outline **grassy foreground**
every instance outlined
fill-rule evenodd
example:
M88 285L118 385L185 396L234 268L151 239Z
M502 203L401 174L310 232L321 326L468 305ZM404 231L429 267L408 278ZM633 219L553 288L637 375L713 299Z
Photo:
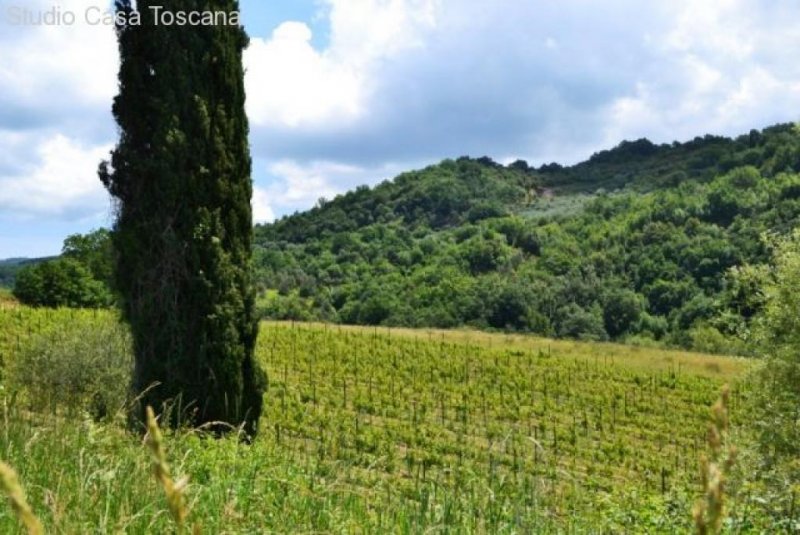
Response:
M175 480L187 475L188 525L200 525L204 533L307 532L588 532L609 531L673 533L692 529L691 507L698 495L698 458L704 450L709 408L724 383L732 384L731 407L734 428L747 420L746 408L748 360L601 344L585 344L481 333L371 329L305 324L264 323L257 351L270 376L261 435L249 446L232 437L214 441L195 429L165 434L166 455ZM15 468L32 508L50 533L162 533L176 529L162 491L151 474L150 457L141 439L125 431L120 416L98 423L89 416L90 406L66 406L33 397L33 387L15 382L15 362L28 358L50 332L82 339L117 320L111 313L63 310L51 311L15 307L0 309L0 458ZM739 529L767 529L746 507L732 507L730 516ZM0 532L11 533L21 529L9 507L0 506ZM57 392L61 379L45 384ZM124 384L106 384L107 389L122 389Z

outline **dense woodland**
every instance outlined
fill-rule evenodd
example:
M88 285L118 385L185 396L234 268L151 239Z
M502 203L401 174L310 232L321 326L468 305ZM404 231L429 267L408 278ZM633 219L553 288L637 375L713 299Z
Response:
M33 259L23 258L12 258L8 259L0 260L0 287L5 288L13 288L16 278L17 273L29 265L49 260L50 258Z
M535 168L520 160L504 167L488 158L447 160L419 171L408 172L372 188L365 186L331 200L320 199L315 208L255 228L254 269L260 290L259 309L262 318L327 321L354 324L423 327L470 327L528 332L558 337L680 346L715 352L748 352L742 342L750 331L749 319L760 309L759 289L742 266L758 266L770 260L770 234L785 234L799 223L800 204L800 130L787 123L733 138L707 136L684 143L655 145L645 139L623 143L570 168L551 163ZM111 293L91 283L110 281L108 234L103 230L84 236L70 236L56 270L49 262L21 271L16 293L23 301L35 304L101 306L112 301ZM80 280L71 291L53 292L55 273L69 281Z
M550 164L535 169L520 161L504 167L486 158L449 160L371 188L363 187L330 201L321 200L315 209L256 228L256 267L263 294L261 308L263 316L280 319L316 319L359 324L452 327L465 325L595 340L624 339L641 343L664 343L714 351L735 351L758 305L756 291L736 267L766 263L770 252L764 233L784 233L797 225L800 208L800 133L794 125L779 125L732 139L708 136L681 144L655 145L646 140L623 143L571 168Z

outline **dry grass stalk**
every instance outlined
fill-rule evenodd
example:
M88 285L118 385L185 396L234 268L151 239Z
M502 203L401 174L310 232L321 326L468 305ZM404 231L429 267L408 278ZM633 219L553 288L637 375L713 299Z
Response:
M693 514L697 534L704 535L709 533L716 534L720 532L725 515L725 490L726 474L730 472L736 458L736 447L726 445L729 426L728 409L730 393L729 387L725 385L722 390L720 398L712 407L712 422L709 427L707 439L711 456L704 456L701 460L701 480L703 492L703 496L695 505Z
M188 483L188 477L183 477L176 481L172 479L166 459L163 436L158 426L152 407L146 407L147 427L148 431L145 441L152 454L152 467L154 475L164 490L166 495L169 509L172 516L178 527L178 532L183 533L187 517L189 512L184 492ZM192 530L195 535L200 533L199 526L195 525Z
M42 525L38 519L33 513L27 501L23 490L20 484L16 473L11 467L0 461L0 491L6 494L12 509L18 518L26 528L29 535L40 535L44 533Z

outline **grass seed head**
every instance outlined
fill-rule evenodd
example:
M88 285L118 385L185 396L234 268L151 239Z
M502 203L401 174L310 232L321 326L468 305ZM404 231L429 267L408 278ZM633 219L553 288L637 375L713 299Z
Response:
M11 507L18 518L26 528L29 535L40 535L44 533L42 525L38 519L33 513L27 501L23 490L20 484L16 473L11 467L0 461L0 489L7 497Z
M725 514L725 489L726 475L732 467L735 461L736 451L734 447L727 445L727 440L729 421L728 411L729 397L729 389L726 384L722 390L719 400L712 406L711 415L712 422L709 428L707 438L711 456L701 456L701 483L703 491L703 496L695 505L693 509L693 516L696 532L701 535L709 533L715 534L720 533Z
M178 526L179 532L182 532L188 513L188 509L184 493L188 483L188 477L183 477L176 481L172 479L166 457L163 436L157 423L152 407L148 406L146 410L147 426L148 431L145 441L152 454L152 468L154 476L163 488L167 499L168 507L173 518ZM193 533L199 533L199 529L195 526Z

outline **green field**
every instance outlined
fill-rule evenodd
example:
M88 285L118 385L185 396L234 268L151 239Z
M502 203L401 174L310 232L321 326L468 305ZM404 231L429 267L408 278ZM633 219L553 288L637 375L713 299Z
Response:
M662 350L460 331L389 330L305 324L263 323L256 352L268 371L270 381L259 438L249 446L232 437L216 441L193 429L167 435L166 445L174 476L189 475L190 523L199 523L206 533L301 532L632 532L671 532L691 530L691 506L699 493L698 458L704 450L708 411L724 382L731 384L733 426L744 421L749 360ZM51 533L145 533L170 531L172 525L162 492L150 475L149 457L139 438L125 432L120 418L97 424L87 414L34 399L24 385L16 387L9 372L15 360L52 331L80 338L116 321L111 313L0 307L0 413L0 457L16 469L34 510ZM0 507L0 532L14 532L18 525L9 508ZM759 528L745 508L733 508L731 515L741 525Z

